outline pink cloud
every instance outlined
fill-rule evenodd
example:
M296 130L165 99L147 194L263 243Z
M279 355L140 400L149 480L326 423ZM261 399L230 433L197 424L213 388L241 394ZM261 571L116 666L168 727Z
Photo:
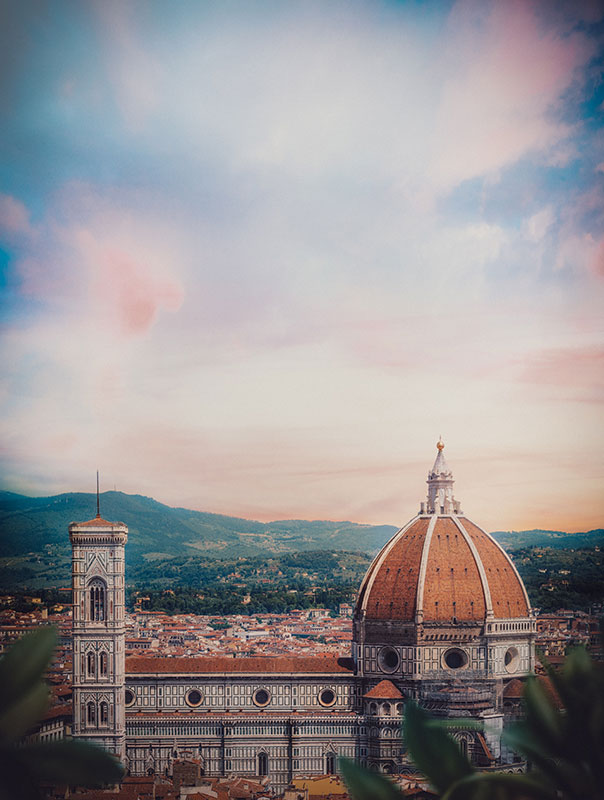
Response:
M580 32L563 37L559 30L542 30L533 5L525 2L496 3L480 6L474 2L459 2L454 6L449 22L451 43L443 58L444 65L452 77L446 82L442 96L437 127L433 173L451 186L460 181L500 169L533 150L554 147L571 132L569 127L552 119L551 113L562 94L574 80L577 68L586 63L595 46Z
M536 353L526 361L521 377L524 382L543 385L550 391L552 386L558 387L565 399L569 391L575 399L598 403L604 401L604 349L595 347L584 347L582 348L550 349Z
M29 213L24 204L13 197L9 195L0 194L0 232L6 235L20 235L24 234L29 235L32 233L32 229L29 218Z
M600 277L604 277L604 236L599 242L595 244L589 264L592 273Z
M122 333L129 335L144 334L152 325L161 307L172 312L178 310L183 300L182 288L173 280L157 279L148 273L147 269L128 254L122 251L108 249L102 253L98 266L99 270L95 284L106 305L115 311Z

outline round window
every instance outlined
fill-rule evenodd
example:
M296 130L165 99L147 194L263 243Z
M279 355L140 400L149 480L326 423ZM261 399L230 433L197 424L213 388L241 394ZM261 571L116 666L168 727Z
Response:
M519 653L515 647L510 647L506 652L504 658L504 664L505 668L508 673L512 673L517 671L519 663Z
M202 703L203 697L201 693L198 689L192 689L187 692L185 697L186 703L191 707L197 707Z
M134 704L135 700L135 696L132 690L128 689L125 689L125 703L126 707L132 706Z
M334 691L329 688L324 688L319 694L319 703L323 706L332 706L336 701L336 695Z
M451 648L444 653L444 664L450 669L460 669L466 667L468 663L468 657L466 652L458 648Z
M400 658L398 653L393 647L384 647L379 651L378 662L380 668L383 672L392 673L396 671L400 663Z
M269 692L265 689L257 689L254 693L253 697L253 701L256 706L263 707L269 704L270 700L270 696Z

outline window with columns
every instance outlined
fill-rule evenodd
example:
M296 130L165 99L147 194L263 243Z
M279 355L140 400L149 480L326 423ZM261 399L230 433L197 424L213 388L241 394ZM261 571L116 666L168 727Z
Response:
M94 579L89 586L89 599L90 621L105 621L106 617L106 588L104 582L99 579Z

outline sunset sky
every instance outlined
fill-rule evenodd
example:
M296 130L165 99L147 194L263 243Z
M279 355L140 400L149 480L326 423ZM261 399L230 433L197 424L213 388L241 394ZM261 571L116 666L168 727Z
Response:
M2 308L1 487L33 496L94 489L97 467L103 488L148 495L168 504L265 520L295 518L402 524L417 512L440 433L464 511L489 531L538 527L580 531L604 525L604 17L599 2L453 2L185 0L170 1L4 2L0 22L0 284Z

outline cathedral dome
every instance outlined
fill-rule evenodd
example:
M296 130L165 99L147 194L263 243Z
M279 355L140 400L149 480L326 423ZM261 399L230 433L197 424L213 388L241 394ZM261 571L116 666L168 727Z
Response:
M493 538L463 514L452 494L453 476L444 459L443 444L439 440L436 461L428 477L428 497L417 516L395 534L374 560L362 582L357 603L356 615L366 619L414 622L456 623L471 622L481 624L488 620L528 618L530 605L523 583L509 557Z

